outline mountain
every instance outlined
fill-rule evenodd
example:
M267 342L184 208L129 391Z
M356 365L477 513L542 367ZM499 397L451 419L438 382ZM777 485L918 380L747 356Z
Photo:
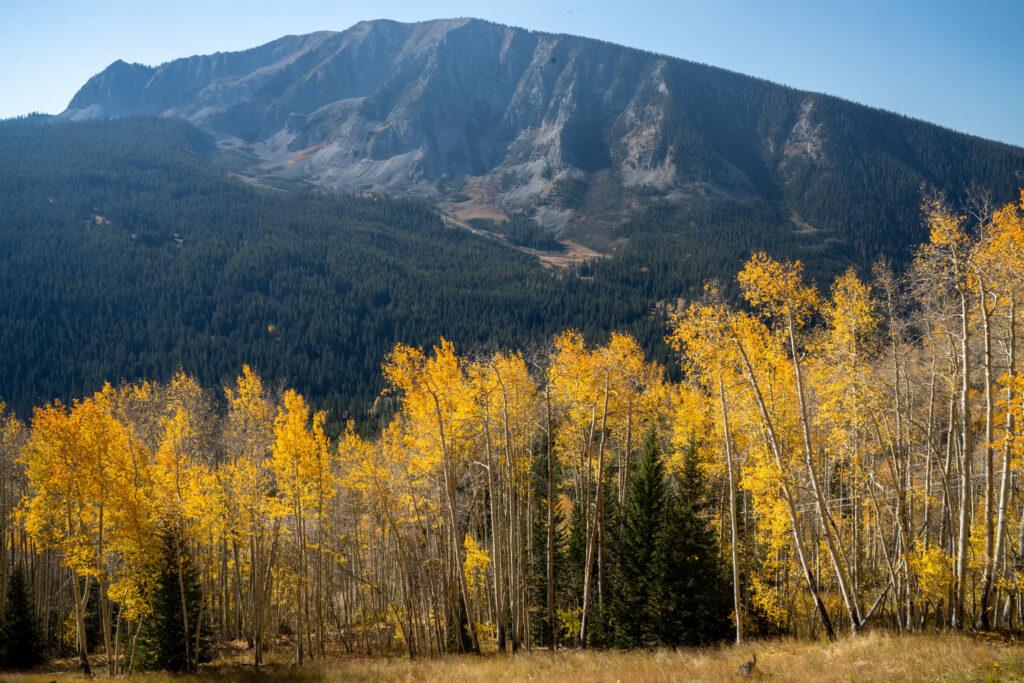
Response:
M286 37L249 51L183 58L154 68L117 62L85 84L62 115L0 122L0 397L22 412L58 396L65 400L98 389L104 380L166 379L181 368L211 386L229 380L249 361L275 386L293 385L339 420L379 415L380 362L396 342L426 345L445 335L463 350L542 346L558 330L573 326L595 341L614 329L635 333L652 357L665 362L664 304L698 293L705 279L720 278L734 295L736 270L754 249L805 261L809 275L821 285L850 264L863 268L881 254L901 264L924 237L919 208L922 187L944 190L955 200L971 187L1008 201L1024 181L1024 151L822 95L807 93L714 68L587 39L546 34L464 19L408 24L366 21L345 31Z
M921 235L917 211L922 185L956 193L974 185L1006 198L1024 181L1024 151L823 95L801 91L700 64L584 38L527 31L469 18L410 23L364 21L345 31L288 36L251 50L178 59L154 68L116 62L84 85L61 116L73 120L143 115L183 118L215 136L223 162L248 177L279 176L337 190L382 192L428 198L457 220L508 234L543 233L605 253L620 252L638 238L636 225L660 224L653 232L669 236L692 231L687 222L720 231L723 212L733 216L729 233L749 228L792 234L804 252L863 262L883 251L899 259Z

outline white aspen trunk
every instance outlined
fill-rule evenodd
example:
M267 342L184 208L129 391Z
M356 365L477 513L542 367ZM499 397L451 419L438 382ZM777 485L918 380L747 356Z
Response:
M1015 400L1013 384L1016 372L1015 334L1016 314L1015 298L1011 296L1009 301L1008 322L1008 337L1006 349L1007 362L1005 399L1007 407L1005 421L1003 445L1003 458L1001 470L999 496L994 534L993 561L989 567L984 594L986 598L983 602L983 609L987 615L990 610L988 596L996 577L998 563L1004 554L1004 542L1006 523L1006 513L1010 495L1011 466L1015 428L1013 412L1010 408ZM991 611L995 612L993 604Z
M980 628L987 630L991 623L990 601L996 561L994 552L995 548L994 515L994 451L993 447L994 413L991 325L987 297L988 293L984 285L983 279L979 274L978 279L982 323L984 392L985 402L985 428L984 463L985 473L984 512L985 554L983 568L984 583L977 621Z
M856 634L860 630L861 623L856 596L853 591L837 536L838 532L821 489L814 461L809 420L799 358L795 342L794 321L790 315L787 322L789 341L794 373L794 377L800 415L805 461L820 523L823 531L827 549L848 614L852 632Z
M737 487L734 460L731 445L728 410L723 378L719 374L719 391L723 428L723 438L728 476L729 508L731 543L731 557L735 622L736 644L742 643L743 637L742 612L738 555L738 538L736 496Z
M442 452L442 465L446 502L452 547L456 566L455 570L460 591L467 614L467 624L472 647L475 652L479 652L479 642L474 617L473 602L468 587L468 582L465 575L462 541L458 537L457 517L455 507L455 487L454 476L451 471L451 457L438 398L435 394L434 401Z
M601 522L603 497L603 482L604 452L609 396L609 379L606 374L604 392L604 401L600 439L598 450L598 466L596 486L596 494L594 522L589 531L586 545L585 558L583 596L580 632L581 647L586 647L586 636L588 621L588 610L591 597L592 571Z
M780 487L787 505L795 547L803 574L829 641L835 640L835 634L828 612L820 595L816 578L808 563L800 529L798 512L790 492L780 445L760 387L745 349L734 334L733 339L744 365L748 380L755 396L755 400L762 418L768 442L777 466L780 480Z
M490 501L489 508L491 527L491 548L493 572L493 587L496 610L496 630L497 648L499 652L505 652L506 646L505 613L502 552L498 539L502 537L501 526L499 519L500 502L497 497L499 495L494 473L496 465L493 455L490 428L489 399L485 396L484 421L485 451L488 473L488 489Z
M968 565L969 538L971 517L973 441L972 436L970 399L969 394L970 383L969 332L969 311L968 296L963 285L959 288L961 329L959 341L960 349L961 378L960 397L960 431L961 435L960 474L961 481L959 523L956 547L956 577L954 589L951 623L952 629L961 629L965 623L964 612L964 598Z

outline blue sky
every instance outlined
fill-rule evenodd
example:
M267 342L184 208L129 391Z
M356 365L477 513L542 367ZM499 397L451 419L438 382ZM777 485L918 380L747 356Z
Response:
M281 0L149 2L145 0L0 0L0 117L62 110L81 83L116 59L155 65L177 57L248 48L283 35L325 29L341 30L362 19L385 18L407 21L456 16L474 16L527 28L589 36L719 66L809 90L825 92L945 125L951 128L1024 146L1024 0L953 1L886 0L746 0L507 0L499 2L384 0Z

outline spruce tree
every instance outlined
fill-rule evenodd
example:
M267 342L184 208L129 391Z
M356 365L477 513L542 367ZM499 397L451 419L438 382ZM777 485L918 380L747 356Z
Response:
M729 638L731 631L730 613L732 609L731 588L718 548L715 535L707 516L711 501L698 463L695 446L691 443L685 455L683 469L677 480L676 488L667 502L664 542L666 570L663 588L665 600L659 621L661 641L668 645L701 645Z
M179 530L167 527L160 534L161 550L157 580L151 603L151 613L144 621L138 638L137 655L140 668L178 672L193 671L200 660L205 643L202 634L199 639L200 657L196 656L196 630L200 625L200 615L202 596L198 575L191 556ZM185 609L183 613L183 596Z
M0 627L0 662L4 668L18 670L31 668L43 661L42 636L35 616L33 599L29 585L20 566L15 566L9 578L6 593L5 609Z
M595 580L601 585L596 591L595 600L591 607L591 613L588 617L588 627L587 640L590 645L598 647L607 647L616 645L616 636L614 628L614 611L613 607L618 586L616 563L614 553L615 536L620 525L621 513L616 497L613 493L604 499L602 525L605 551L595 554ZM614 491L614 484L617 474L614 467L609 470L603 485L606 491Z
M611 582L610 619L614 645L624 648L656 646L660 640L660 620L665 598L664 591L666 564L664 536L664 528L667 494L664 470L656 435L653 431L648 435L643 456L631 481L612 538L613 567L610 572Z
M564 516L559 504L561 469L557 458L553 457L550 464L551 478L549 483L547 456L539 456L534 463L534 498L538 512L533 527L533 540L534 546L529 577L531 589L531 624L535 643L553 648L560 639L557 610L567 602L564 598L567 589L572 590L566 579L567 564L564 534ZM551 520L554 551L553 555L554 623L548 624L547 560L549 485L553 502Z

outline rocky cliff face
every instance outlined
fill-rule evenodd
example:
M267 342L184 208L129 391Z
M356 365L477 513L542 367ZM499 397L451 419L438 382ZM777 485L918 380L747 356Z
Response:
M73 119L139 115L180 116L209 131L248 175L291 176L333 189L419 195L435 201L452 216L500 223L513 213L528 216L557 234L607 251L623 241L617 227L652 206L684 206L709 199L739 202L755 197L779 204L804 234L828 227L829 218L809 205L807 196L840 182L853 165L868 176L874 163L897 167L910 178L952 183L963 179L940 177L921 153L920 145L986 145L1008 159L1008 168L1022 168L1020 151L824 96L806 93L710 67L583 38L532 32L468 18L408 24L386 21L361 22L346 31L285 37L251 50L180 59L153 68L116 62L84 85L62 116Z

